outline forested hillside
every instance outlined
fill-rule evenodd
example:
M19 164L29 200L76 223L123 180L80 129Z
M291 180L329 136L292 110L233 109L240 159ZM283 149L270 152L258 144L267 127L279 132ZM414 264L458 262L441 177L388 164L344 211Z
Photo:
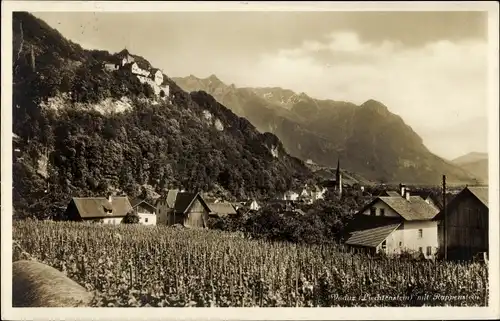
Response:
M46 217L60 212L73 196L101 195L111 192L136 196L142 193L162 193L168 188L176 187L196 191L210 191L237 198L273 196L311 178L311 173L301 161L288 155L277 137L268 133L259 133L249 121L236 115L204 92L186 93L164 74L165 84L170 85L170 97L166 99L156 96L149 85L142 83L127 70L107 71L102 64L116 61L117 55L102 51L88 51L66 39L57 31L28 13L18 12L13 15L13 132L20 137L18 144L20 151L13 160L14 206L17 217L30 216ZM136 60L142 60L142 64L149 64L144 58L133 55Z

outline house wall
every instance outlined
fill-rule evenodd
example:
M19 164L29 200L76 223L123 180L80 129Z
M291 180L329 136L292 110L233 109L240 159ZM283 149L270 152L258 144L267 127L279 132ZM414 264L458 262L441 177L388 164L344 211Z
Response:
M403 248L404 242L404 238L403 225L401 225L392 233L386 238L386 247L384 251L382 244L377 245L377 252L382 251L390 255L394 255L401 254Z
M201 228L206 227L206 223L208 219L208 212L203 206L199 199L196 199L188 210L184 218L184 226L188 227Z
M471 195L465 195L462 199L458 200L455 205L447 210L447 238L448 258L453 259L470 259L479 252L488 252L489 240L489 229L488 219L489 211L481 202ZM444 222L441 220L439 231L439 244L444 249Z
M294 192L290 193L285 193L284 196L283 200L287 200L296 201L298 199L299 195L298 193Z
M68 204L68 205L62 218L62 220L75 221L82 221L75 204L73 200Z
M160 87L163 82L163 76L162 72L158 70L154 75L154 79L155 83Z
M138 213L139 219L139 223L145 225L156 225L157 221L156 215L154 214L142 213Z
M433 221L405 221L403 224L403 228L401 232L403 233L403 248L408 249L414 251L418 251L421 246L424 256L427 258L432 258L437 252L439 246L438 237L438 233L437 224L439 222ZM431 254L427 256L427 247L431 246ZM422 238L419 237L419 229L422 229Z
M102 220L102 224L110 224L114 225L121 224L123 217L114 217L110 218L103 218Z
M260 208L260 207L256 201L253 201L250 205L250 210L259 210Z
M376 216L380 216L381 211L380 210L380 209L384 209L385 211L385 216L388 217L399 217L401 216L390 207L382 201L380 200L375 203L371 206L376 208ZM364 215L370 215L370 207L363 212L361 213Z
M438 243L437 222L433 221L406 221L386 238L386 247L384 251L383 248L382 243L377 246L377 252L382 251L388 254L395 254L393 255L401 254L404 250L408 250L411 252L418 252L422 247L422 252L426 258L430 259L434 257L438 250ZM419 229L422 229L422 238L419 237ZM427 253L427 247L430 247L430 254Z
M118 65L114 64L106 63L104 66L106 70L111 71L119 70L118 69Z

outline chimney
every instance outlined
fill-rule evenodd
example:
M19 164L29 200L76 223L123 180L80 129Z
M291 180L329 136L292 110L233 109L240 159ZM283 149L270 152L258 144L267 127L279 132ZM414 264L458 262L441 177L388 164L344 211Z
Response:
M405 197L407 201L410 201L410 191L407 189L405 189Z
M405 185L401 184L399 184L400 190L400 195L403 197L405 197L406 188Z

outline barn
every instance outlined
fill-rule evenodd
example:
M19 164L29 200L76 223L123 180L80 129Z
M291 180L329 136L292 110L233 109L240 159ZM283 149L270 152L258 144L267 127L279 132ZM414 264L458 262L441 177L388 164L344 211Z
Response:
M435 218L438 222L438 229L440 248L447 247L447 258L453 260L468 260L473 258L476 254L483 253L488 253L489 241L489 216L488 193L488 187L466 187L455 196L447 206L445 210L441 210Z
M168 225L180 224L186 227L199 228L207 228L208 217L211 212L211 209L199 193L180 192L177 190L169 190L166 196L158 199L156 203L157 213L157 224Z

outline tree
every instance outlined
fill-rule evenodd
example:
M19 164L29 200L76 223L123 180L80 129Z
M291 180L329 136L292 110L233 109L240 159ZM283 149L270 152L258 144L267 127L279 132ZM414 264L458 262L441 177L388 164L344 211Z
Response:
M139 223L140 218L136 212L137 211L132 210L130 211L129 211L122 221L122 223L127 224L135 224Z

